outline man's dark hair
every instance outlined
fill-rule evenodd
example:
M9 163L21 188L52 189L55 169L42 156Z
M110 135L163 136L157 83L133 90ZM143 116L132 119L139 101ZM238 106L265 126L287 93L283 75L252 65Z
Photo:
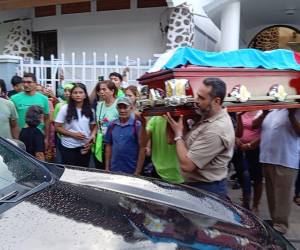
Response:
M22 77L16 75L12 77L11 82L12 86L16 86L18 84L22 83Z
M122 75L116 72L113 72L109 74L109 78L112 76L118 77L122 83L123 79Z
M207 78L203 80L203 84L206 86L212 87L211 88L210 96L213 98L218 97L221 99L221 104L222 104L226 94L226 84L221 79L217 78Z
M43 115L43 110L40 106L36 105L30 106L26 113L25 120L26 124L30 127L37 127L41 122L41 115Z
M24 73L23 77L31 77L34 82L36 82L36 77L34 73Z

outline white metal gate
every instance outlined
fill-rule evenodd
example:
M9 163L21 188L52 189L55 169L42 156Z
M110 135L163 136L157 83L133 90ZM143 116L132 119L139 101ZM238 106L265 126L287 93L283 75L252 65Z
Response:
M111 72L116 72L121 73L125 68L129 68L128 77L128 84L136 84L136 79L142 75L150 68L153 63L153 60L148 60L147 63L141 63L140 58L133 59L127 56L124 60L120 61L118 55L114 55L114 60L108 60L108 54L106 53L100 58L98 58L96 53L92 53L92 58L87 59L85 51L80 56L76 56L74 52L71 55L71 60L65 60L65 55L61 53L61 57L57 59L52 55L50 61L47 61L42 57L37 61L32 58L30 59L20 59L19 74L22 76L24 72L30 72L35 73L38 82L44 85L51 86L52 90L56 91L56 85L61 82L80 82L85 83L89 92L90 92L98 81L98 77L102 77L106 80Z

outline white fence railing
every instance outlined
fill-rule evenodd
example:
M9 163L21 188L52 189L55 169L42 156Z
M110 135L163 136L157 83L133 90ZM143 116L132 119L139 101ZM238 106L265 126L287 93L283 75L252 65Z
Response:
M87 59L85 51L83 52L80 58L73 53L71 55L71 60L65 60L65 55L61 53L61 57L57 59L52 55L50 61L46 61L42 56L39 61L32 59L21 59L19 67L19 72L21 76L25 72L30 72L35 74L39 83L50 86L54 92L58 83L65 82L82 82L86 85L89 92L92 90L100 77L108 80L108 75L112 72L117 72L121 74L125 68L128 68L127 79L129 84L136 84L136 79L142 75L153 65L153 61L148 59L147 63L142 63L139 58L134 59L127 57L123 60L120 61L118 55L114 55L114 60L109 60L108 54L106 53L100 58L98 58L96 53L93 53L92 58Z

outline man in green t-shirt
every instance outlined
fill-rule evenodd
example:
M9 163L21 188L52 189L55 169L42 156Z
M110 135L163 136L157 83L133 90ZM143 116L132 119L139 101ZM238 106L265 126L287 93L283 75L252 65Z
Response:
M25 116L27 111L30 106L34 105L38 105L42 107L44 114L44 122L40 124L38 128L44 132L45 136L45 149L49 148L48 147L49 129L50 124L49 115L49 107L48 98L42 94L36 91L37 84L35 75L32 73L24 73L23 80L22 79L23 84L24 92L22 92L12 96L11 99L15 106L18 113L19 118L18 119L18 123L21 130L25 125Z
M174 183L180 183L185 182L180 172L179 163L177 159L176 148L175 144L168 144L167 139L166 131L167 127L167 120L163 117L157 116L151 118L148 123L146 128L147 132L147 137L151 139L152 153L152 161L154 165L155 169L157 173L163 180Z

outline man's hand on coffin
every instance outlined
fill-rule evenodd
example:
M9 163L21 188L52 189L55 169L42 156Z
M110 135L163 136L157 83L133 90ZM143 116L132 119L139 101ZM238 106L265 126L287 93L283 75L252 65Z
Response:
M175 137L178 137L183 136L184 127L183 120L183 115L180 116L178 120L179 121L175 121L175 119L171 116L169 112L167 112L167 114L163 116L166 118L172 129L174 131Z

